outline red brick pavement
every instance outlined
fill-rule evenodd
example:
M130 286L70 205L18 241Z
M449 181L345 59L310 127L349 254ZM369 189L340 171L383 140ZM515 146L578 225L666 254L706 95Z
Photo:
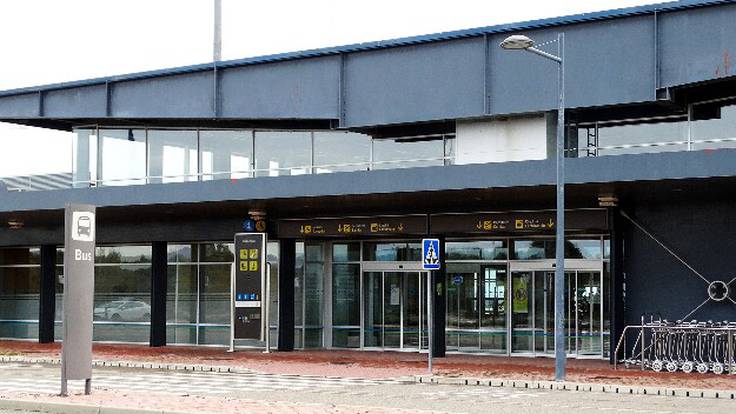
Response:
M244 350L229 354L224 348L174 346L155 348L139 345L121 345L95 344L93 350L95 359L181 364L204 364L244 368L266 373L272 373L374 378L389 378L412 375L426 374L426 354L403 352L370 352L335 350L315 350L265 354L258 350ZM615 370L607 361L579 359L570 359L568 363L568 381L634 385L638 385L729 390L736 389L736 375L661 373L622 368ZM549 358L506 357L464 354L434 359L435 374L460 377L505 378L539 380L552 380L554 372L554 360ZM43 344L19 341L0 341L0 355L23 355L31 357L59 357L60 344Z

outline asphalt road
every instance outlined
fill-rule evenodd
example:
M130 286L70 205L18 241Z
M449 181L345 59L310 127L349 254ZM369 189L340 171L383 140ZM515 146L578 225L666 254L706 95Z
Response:
M394 381L356 380L257 374L233 374L121 369L94 369L93 390L119 392L131 396L137 393L148 396L159 395L163 398L181 396L199 396L219 400L235 401L242 399L272 407L276 401L310 407L306 412L320 412L319 407L351 406L358 412L366 412L366 408L373 407L385 412L405 412L409 410L456 413L557 413L583 413L600 412L623 413L717 413L736 412L736 401L678 397L668 397L543 390L531 390L469 386L406 384ZM23 393L43 395L51 395L58 392L60 367L20 364L0 364L0 395ZM79 391L83 385L78 382L71 384L70 391Z

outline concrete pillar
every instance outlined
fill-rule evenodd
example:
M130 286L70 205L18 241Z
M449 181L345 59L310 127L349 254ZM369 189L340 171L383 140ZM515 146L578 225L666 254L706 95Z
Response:
M167 274L168 265L167 250L167 242L152 242L152 263L151 286L151 319L149 344L152 347L166 346L166 326Z
M39 322L38 327L39 343L50 343L54 342L54 326L56 299L56 245L42 245L40 251L41 270L40 287L39 292L40 296L39 301Z

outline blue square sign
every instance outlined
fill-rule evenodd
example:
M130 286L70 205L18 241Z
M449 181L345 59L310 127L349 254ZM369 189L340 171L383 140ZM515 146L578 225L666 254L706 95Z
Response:
M427 270L436 270L440 269L440 262L439 239L422 239L422 269Z

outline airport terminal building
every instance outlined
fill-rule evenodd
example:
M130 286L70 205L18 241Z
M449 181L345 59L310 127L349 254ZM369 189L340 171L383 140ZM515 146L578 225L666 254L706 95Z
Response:
M609 358L623 327L651 314L669 319L736 320L736 272L732 266L736 241L736 7L736 1L683 1L483 28L184 67L0 92L0 121L73 133L73 159L67 173L0 178L0 338L49 342L60 339L65 203L88 203L97 206L94 340L162 345L227 345L230 331L230 271L233 260L233 237L255 219L265 224L271 275L270 314L272 339L281 351L304 348L422 351L427 345L426 277L430 277L434 297L433 332L438 356L448 352L533 356L553 355L553 327L557 65L532 54L501 49L500 42L512 33L528 35L543 49L555 54L557 33L565 33L566 278L566 333L569 357ZM438 237L444 254L442 270L429 275L420 267L420 239Z

